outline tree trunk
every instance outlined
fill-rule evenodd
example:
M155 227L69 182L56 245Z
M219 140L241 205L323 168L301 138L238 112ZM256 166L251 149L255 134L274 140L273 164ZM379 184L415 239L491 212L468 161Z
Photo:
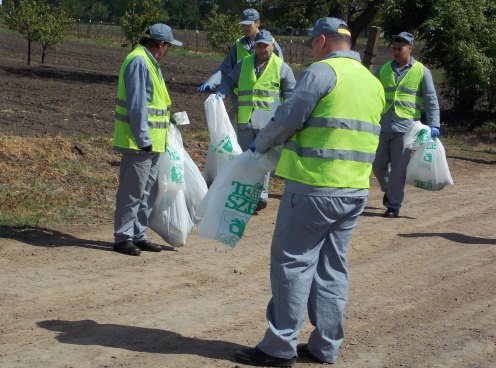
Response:
M44 64L45 60L47 46L42 46L42 53L41 60L41 64Z
M31 60L31 40L28 40L28 44L27 57L27 64L29 67Z

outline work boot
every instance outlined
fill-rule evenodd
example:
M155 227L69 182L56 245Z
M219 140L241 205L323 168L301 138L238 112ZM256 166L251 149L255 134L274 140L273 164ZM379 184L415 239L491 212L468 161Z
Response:
M388 207L383 216L389 218L395 218L399 216L399 210L397 209L389 208Z
M120 253L133 256L139 256L141 252L141 251L132 241L128 240L127 241L119 242L120 243L115 243L113 247L113 250Z
M274 357L267 354L256 347L254 348L247 348L239 350L235 353L235 357L238 362L248 365L257 366L280 367L292 367L295 361L295 358L288 358L290 359Z
M298 344L297 347L297 351L298 357L308 358L309 359L315 362L320 363L326 363L319 359L310 352L308 348L308 344Z
M155 252L159 252L162 250L162 246L153 244L147 239L144 240L138 241L134 241L134 245L136 246L143 251Z

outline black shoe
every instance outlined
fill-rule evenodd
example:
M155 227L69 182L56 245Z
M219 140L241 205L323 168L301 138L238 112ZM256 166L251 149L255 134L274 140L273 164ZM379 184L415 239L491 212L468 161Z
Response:
M399 216L399 210L391 208L388 208L384 214L383 216L389 218L395 218Z
M144 251L156 252L160 252L162 250L162 246L153 244L147 239L144 240L140 241L135 241L134 244L135 246Z
M266 208L267 206L267 201L262 199L260 199L257 205L256 211L254 212L258 212Z
M113 249L115 251L123 254L135 256L139 256L141 252L141 250L131 241L129 240L117 243L114 244Z
M308 344L298 344L297 349L297 351L298 357L302 357L307 358L318 363L325 363L316 357L310 352L308 348Z
M274 357L267 354L256 347L254 348L247 348L239 350L235 353L235 357L238 362L248 365L257 366L280 367L292 367L295 362L295 358L288 358L290 359Z

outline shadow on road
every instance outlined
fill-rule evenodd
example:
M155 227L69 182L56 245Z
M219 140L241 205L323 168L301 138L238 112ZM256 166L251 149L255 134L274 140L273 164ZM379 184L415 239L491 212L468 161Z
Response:
M463 244L486 245L496 245L496 239L483 238L470 236L458 233L410 233L408 234L397 234L400 236L406 238L429 237L434 237L436 236L444 238L451 241Z
M482 159L472 158L457 156L453 156L447 155L447 158L460 160L464 161L468 161L476 163L484 164L489 165L494 165L496 164L496 160L486 160ZM482 152L489 153L494 153L489 151L484 151Z
M183 336L175 332L159 329L111 324L99 324L92 320L71 321L55 320L46 320L37 323L39 327L60 333L54 338L61 343L79 345L95 345L107 347L124 349L132 351L151 353L170 354L188 354L200 356L212 359L219 359L233 361L233 352L245 346L219 340L208 340Z
M66 233L51 229L30 227L16 227L0 226L0 238L5 238L17 240L34 246L45 247L66 247L75 246L84 248L101 250L106 251L113 251L113 247L114 243L105 241L96 240L82 239ZM176 251L177 249L168 245L162 245L162 250L167 251Z
M12 239L20 241L34 246L47 247L55 247L76 246L86 248L96 249L108 251L112 251L113 243L104 241L97 241L78 238L66 233L51 229L32 227L16 227L0 226L0 237Z

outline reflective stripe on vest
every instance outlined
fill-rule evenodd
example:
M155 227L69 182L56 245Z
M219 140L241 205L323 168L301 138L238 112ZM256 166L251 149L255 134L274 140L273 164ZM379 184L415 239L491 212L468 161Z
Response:
M401 80L399 84L396 84L391 61L381 66L380 73L380 80L384 88L386 99L386 104L383 112L387 111L394 105L394 110L397 115L402 118L420 118L421 114L420 104L422 95L421 90L421 83L423 79L424 71L423 64L417 61L415 63Z
M331 58L321 61L332 67L336 74L336 85L332 91L321 99L313 110L303 129L295 133L284 145L279 163L276 170L276 174L288 179L309 185L342 188L368 188L371 169L378 143L380 130L380 118L384 105L384 91L379 81L364 67L358 61L348 58Z
M125 71L129 63L136 57L140 56L145 58L152 81L152 100L147 102L148 114L147 119L150 137L152 141L153 152L164 152L166 143L167 125L169 121L171 101L163 79L160 74L156 66L140 44L125 59L120 69L115 110L115 121L114 136L112 142L113 146L138 150L139 149L132 131L128 115L126 99L126 88L124 78Z
M255 53L243 59L241 68L240 77L238 84L238 123L245 124L249 122L252 113L254 109L260 109L268 111L274 102L280 95L280 72L282 61L277 55L273 54L259 78L257 79L254 68L255 62Z

